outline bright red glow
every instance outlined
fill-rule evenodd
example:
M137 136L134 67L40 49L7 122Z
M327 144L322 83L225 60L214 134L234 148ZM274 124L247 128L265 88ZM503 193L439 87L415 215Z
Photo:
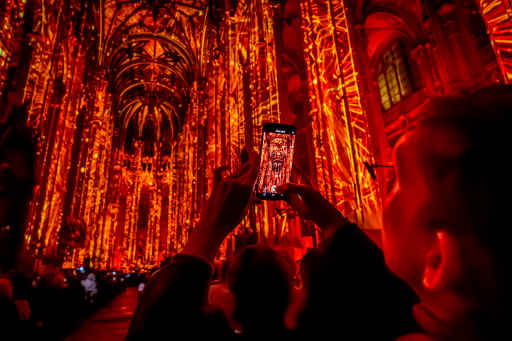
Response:
M25 239L27 248L36 259L58 258L65 267L80 265L88 258L94 267L122 269L157 265L166 257L181 250L198 221L201 209L213 185L213 170L224 165L234 171L240 166L243 147L259 148L262 137L263 122L280 122L297 126L297 135L273 145L264 143L264 148L275 149L274 155L285 155L282 168L272 170L271 152L262 151L262 173L257 187L267 189L287 180L313 185L348 218L367 229L380 229L383 191L392 176L379 171L375 180L365 165L390 164L390 152L397 138L414 127L430 97L473 89L495 80L508 82L512 79L510 1L482 1L463 5L464 12L456 12L451 1L439 6L432 17L414 8L419 2L400 2L404 12L384 9L387 5L339 0L139 1L99 0L93 5L86 1L24 1L2 1L0 28L0 88L13 87L7 98L29 105L27 122L38 136L37 152L39 180L30 208ZM233 251L237 234L246 226L257 232L259 241L294 244L290 251L297 259L313 241L310 224L299 219L282 200L253 205L239 227L222 244L220 258ZM377 67L383 53L391 46L403 46L403 67L394 68L408 77L385 77L382 69L381 81L411 79L400 100L384 109L379 94ZM458 32L474 15L485 23L494 52L471 32ZM8 79L9 72L21 65L28 67L26 80ZM30 14L33 32L26 32L23 25ZM289 157L294 146L294 164ZM466 21L451 25L462 17Z

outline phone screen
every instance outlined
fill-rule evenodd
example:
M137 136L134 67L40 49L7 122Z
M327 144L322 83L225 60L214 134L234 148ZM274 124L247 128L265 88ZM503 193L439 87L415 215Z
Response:
M255 185L255 192L258 197L265 200L279 200L284 199L283 193L278 193L277 188L281 185L289 182L293 163L293 156L296 130L294 126L272 123L265 123L263 127L263 132L260 157L260 166L258 176Z

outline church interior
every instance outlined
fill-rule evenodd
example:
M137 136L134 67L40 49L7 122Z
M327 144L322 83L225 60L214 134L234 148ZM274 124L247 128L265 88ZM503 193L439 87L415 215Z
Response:
M487 85L512 83L512 3L506 0L27 0L1 0L0 5L0 124L7 125L21 121L31 129L35 142L36 181L24 221L22 263L37 272L84 269L124 273L149 271L182 251L198 220L214 184L214 170L221 166L233 170L241 167L244 147L260 152L263 124L270 121L296 127L295 149L290 181L313 186L349 220L359 225L378 245L381 241L382 207L393 182L392 152L394 145L420 121L431 98L470 93ZM248 214L221 245L215 260L227 260L245 243L266 243L286 253L296 262L310 249L320 245L325 236L313 223L298 216L283 200L250 202Z

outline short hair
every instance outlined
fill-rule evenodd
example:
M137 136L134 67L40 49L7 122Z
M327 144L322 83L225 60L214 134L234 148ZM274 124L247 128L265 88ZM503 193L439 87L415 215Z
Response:
M243 325L247 323L254 323L256 319L261 320L283 318L290 301L291 289L291 275L288 266L283 258L275 250L268 246L264 245L252 245L243 249L234 259L228 272L228 285L235 298L235 319Z

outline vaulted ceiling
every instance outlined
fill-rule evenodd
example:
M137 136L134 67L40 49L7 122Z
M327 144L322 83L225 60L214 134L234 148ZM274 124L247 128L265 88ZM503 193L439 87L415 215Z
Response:
M98 52L100 64L106 68L110 91L113 96L113 109L126 149L130 152L136 140L164 145L163 152L168 152L168 147L176 137L182 125L189 101L191 87L199 72L202 45L201 36L204 28L207 0L166 1L162 0L102 0L99 7L100 36Z

